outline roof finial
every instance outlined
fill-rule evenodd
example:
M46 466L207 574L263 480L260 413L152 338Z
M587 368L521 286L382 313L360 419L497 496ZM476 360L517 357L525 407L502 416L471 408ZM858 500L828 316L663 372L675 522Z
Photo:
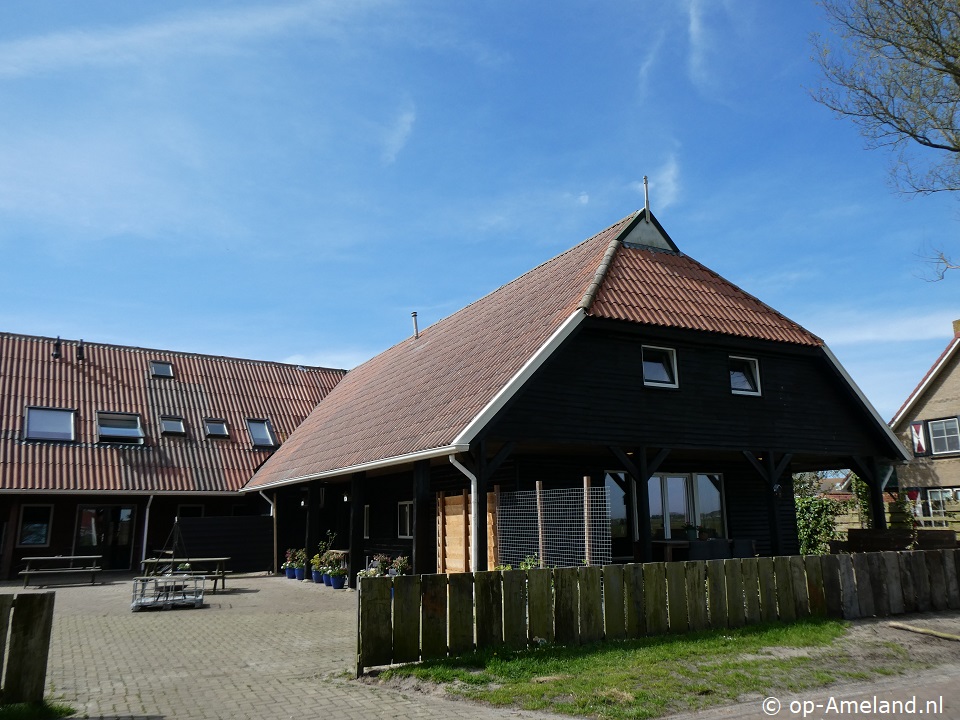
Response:
M644 201L645 221L650 224L650 208L649 199L648 178L645 174L643 177L644 195Z

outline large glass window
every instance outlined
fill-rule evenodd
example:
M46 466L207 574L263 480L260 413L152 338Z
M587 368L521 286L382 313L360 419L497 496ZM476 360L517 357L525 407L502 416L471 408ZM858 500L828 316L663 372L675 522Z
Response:
M136 444L143 444L144 436L140 416L136 414L124 413L97 412L98 438L100 442Z
M650 507L651 532L654 539L670 539L687 540L686 528L694 526L700 535L705 534L709 537L725 537L723 505L722 478L719 474L696 474L692 475L659 475L651 477L648 482L648 492Z
M649 346L642 346L642 360L644 385L674 388L678 387L676 360L676 355L674 349Z
M956 452L960 452L960 425L957 418L949 418L947 419L930 421L929 426L931 445L933 454L938 454Z
M71 409L64 409L28 407L26 413L24 432L25 439L32 440L44 440L73 441L75 437L75 412Z
M19 546L42 547L49 547L53 509L52 505L25 505L21 507L20 525L17 537Z
M255 447L274 447L278 445L276 438L272 429L271 422L267 419L247 419L247 424L251 438Z

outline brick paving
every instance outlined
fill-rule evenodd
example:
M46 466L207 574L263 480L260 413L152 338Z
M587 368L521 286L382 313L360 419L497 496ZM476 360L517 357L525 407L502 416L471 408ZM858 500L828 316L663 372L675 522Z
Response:
M79 717L157 719L162 718L209 719L312 718L330 714L340 718L448 719L549 718L546 714L497 709L420 694L408 694L352 681L355 664L357 594L264 575L231 577L226 592L206 593L204 607L130 612L130 577L105 574L103 585L57 587L51 653L48 669L48 692L77 707ZM33 587L23 591L16 583L0 583L0 592L37 592Z

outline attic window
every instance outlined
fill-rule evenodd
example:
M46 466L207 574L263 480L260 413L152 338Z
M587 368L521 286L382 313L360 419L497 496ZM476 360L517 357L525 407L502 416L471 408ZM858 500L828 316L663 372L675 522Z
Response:
M761 394L759 378L759 368L758 361L753 358L729 356L729 374L731 393L741 395L752 395L757 396Z
M247 419L248 428L254 447L267 448L276 447L278 444L269 419Z
M150 367L152 376L162 378L173 378L174 375L172 363L163 361L150 361Z
M207 419L204 421L206 437L211 438L228 438L229 434L227 424L224 419Z
M650 346L642 346L643 383L648 386L671 388L677 388L678 386L675 349Z
M955 453L960 451L960 423L957 418L948 418L948 419L929 421L929 428L931 447L933 454Z
M160 427L162 435L186 435L184 418L177 416L161 416L160 421Z
M98 438L99 442L134 444L143 444L145 436L141 424L140 415L129 413L117 413L97 412Z
M24 430L25 440L42 440L71 441L75 440L75 433L74 410L49 408L27 407Z

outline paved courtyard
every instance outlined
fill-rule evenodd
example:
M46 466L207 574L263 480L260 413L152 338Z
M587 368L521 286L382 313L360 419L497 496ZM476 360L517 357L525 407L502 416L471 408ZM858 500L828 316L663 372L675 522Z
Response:
M226 591L206 595L204 608L130 612L131 583L129 577L107 575L103 585L56 588L55 615L48 679L48 691L76 707L80 718L250 718L434 718L441 719L546 718L541 714L494 709L420 694L411 696L349 680L355 667L357 594L264 575L231 577ZM1 583L0 592L22 592L16 583Z

